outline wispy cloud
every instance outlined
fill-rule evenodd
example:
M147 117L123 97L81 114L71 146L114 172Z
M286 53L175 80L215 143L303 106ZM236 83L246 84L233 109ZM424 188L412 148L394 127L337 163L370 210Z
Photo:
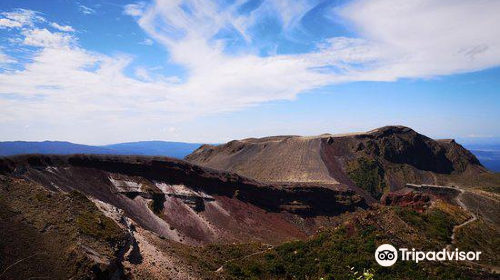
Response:
M68 32L72 32L76 31L70 26L64 25L63 26L58 24L54 22L53 21L50 25L54 28L60 31Z
M384 57L377 58L381 66L370 70L370 77L391 80L407 77L415 78L428 77L475 71L499 65L500 61L500 29L494 27L500 25L500 17L496 16L500 11L500 2L493 0L476 1L470 0L410 0L402 2L395 0L358 0L337 11L338 15L345 17L371 45L384 49Z
M11 28L32 27L35 23L44 21L46 20L37 13L38 12L22 9L18 9L8 12L4 12L0 13L1 16L0 21L0 29L5 28Z
M15 59L7 55L1 51L1 48L0 51L0 65L3 64L15 63L16 61Z
M128 4L124 6L124 8L123 13L126 15L137 17L142 15L144 9L146 5L146 3L144 2L137 2L139 3Z
M88 15L95 14L96 12L96 10L87 6L80 4L77 1L78 5L78 8L82 14Z
M154 41L148 38L144 39L143 41L139 42L140 44L145 45L146 45L150 46L154 44Z
M299 94L327 85L356 81L392 81L402 78L427 78L432 76L474 71L500 65L500 21L500 2L492 0L407 0L360 0L326 11L352 25L359 35L355 38L337 37L317 39L309 50L294 54L274 52L264 56L260 55L261 46L254 43L257 39L256 27L266 19L278 19L280 36L285 38L301 26L304 15L315 6L312 1L267 1L245 13L240 12L245 1L236 1L230 5L223 5L215 1L182 0L177 1L157 0L151 3L141 2L124 6L124 13L131 16L150 38L142 43L150 44L153 40L164 47L172 62L187 70L187 77L181 81L178 77L157 75L145 67L136 67L133 77L126 75L124 69L130 65L131 57L124 55L115 56L89 51L79 45L71 27L52 23L52 27L65 32L53 32L39 25L46 19L32 11L20 10L1 14L0 27L18 30L19 44L38 48L30 62L19 66L21 70L0 72L0 118L4 124L16 126L23 122L44 122L55 127L85 127L103 134L129 130L141 131L146 123L153 127L190 119L206 115L237 110L275 100L293 100ZM228 39L244 39L237 52L231 52ZM94 10L79 4L82 13L94 13ZM10 98L2 98L2 94L9 94Z

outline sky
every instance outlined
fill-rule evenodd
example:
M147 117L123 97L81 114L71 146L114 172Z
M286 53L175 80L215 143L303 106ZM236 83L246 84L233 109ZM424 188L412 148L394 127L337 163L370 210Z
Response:
M219 143L235 139L276 135L311 135L365 131L385 125L405 125L433 138L483 139L500 139L500 15L500 1L496 0L233 0L158 0L154 1L94 0L1 0L0 5L0 141L24 140L28 141L59 140L90 144L105 144L144 140L164 140L202 143Z

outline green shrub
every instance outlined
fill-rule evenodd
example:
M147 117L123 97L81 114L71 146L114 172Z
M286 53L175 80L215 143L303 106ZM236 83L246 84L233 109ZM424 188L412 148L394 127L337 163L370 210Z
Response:
M436 240L444 244L451 242L450 238L455 224L451 218L447 214L442 211L438 209L432 209L424 213L420 213L413 210L409 208L401 207L396 208L396 212L407 224L418 229L429 238L433 240Z
M384 180L384 170L380 164L375 160L362 157L355 161L348 163L347 168L347 173L350 179L359 187L365 190L373 197L379 200L383 194L386 187L386 184Z

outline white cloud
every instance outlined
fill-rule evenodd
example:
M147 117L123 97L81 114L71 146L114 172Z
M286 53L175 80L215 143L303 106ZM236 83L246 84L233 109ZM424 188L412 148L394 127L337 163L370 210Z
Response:
M9 56L1 52L0 53L0 64L4 64L15 63L16 61L16 60Z
M138 67L135 71L135 76L142 80L150 82L151 81L153 81L153 77L152 79L148 71L143 67Z
M140 44L145 45L146 45L150 46L154 44L153 40L152 40L148 38L144 39L141 43L140 41Z
M311 8L308 2L286 1L272 1L246 15L236 13L242 0L225 8L212 1L182 0L175 1L157 0L149 5L141 3L127 5L123 13L133 16L146 33L167 51L172 62L186 69L186 77L182 80L157 74L151 69L136 66L133 78L124 74L126 67L130 67L131 58L127 56L112 56L88 51L79 46L76 38L69 33L52 32L34 23L44 19L33 19L35 12L22 12L31 15L23 18L2 14L3 18L17 23L24 28L20 30L21 43L39 48L31 62L21 65L22 70L0 72L0 124L14 129L35 122L31 127L49 127L63 132L70 131L82 139L114 137L134 131L139 135L151 135L179 122L207 115L237 110L275 100L293 100L297 95L325 85L355 81L391 81L401 78L422 78L478 70L500 65L500 16L500 2L492 0L413 0L403 1L391 0L355 1L335 11L359 30L359 38L336 37L317 42L317 48L310 52L284 55L278 54L262 57L252 46L253 37L252 28L270 13L281 20L283 32L296 28L307 10ZM248 48L236 53L227 53L225 40L216 38L217 33L233 29L246 40ZM8 22L10 28L20 27ZM8 94L9 98L1 98L3 94Z
M38 47L63 48L70 44L75 42L75 38L70 35L62 33L55 33L51 32L46 29L40 29L34 28L36 29L27 29L22 31L22 34L25 36L23 42L26 45Z
M94 9L81 4L79 4L78 7L81 13L86 14L84 15L89 15L97 13L96 12L96 10Z
M381 66L370 73L372 77L389 80L405 77L415 78L475 71L500 65L500 16L500 0L408 0L404 1L392 0L357 0L338 12L354 25L363 37L373 45L383 49L385 57L378 59Z
M143 2L138 2L140 3L126 4L124 8L124 14L127 15L137 17L142 15L144 9L146 4Z
M58 31L70 32L74 32L75 30L70 26L62 26L54 22L52 22L51 25L53 28L60 30Z
M10 12L4 12L0 13L0 29L5 28L19 28L27 26L28 27L33 26L37 22L41 22L45 20L35 12L33 11L22 9L17 9Z
M22 24L16 21L11 20L6 18L1 18L0 21L0 28L10 28L21 27L22 25Z
M276 0L272 0L266 2L258 8L261 9L268 9L268 13L269 12L277 14L278 18L282 21L284 29L292 29L298 25L300 21L307 12L315 6L311 1L303 0L297 0L292 3L288 1Z

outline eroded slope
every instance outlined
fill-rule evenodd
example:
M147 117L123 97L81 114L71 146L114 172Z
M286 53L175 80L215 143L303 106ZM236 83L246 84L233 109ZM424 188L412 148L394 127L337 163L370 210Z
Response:
M42 156L38 155L7 158L0 160L0 168L6 175L35 182L54 192L69 192L76 190L93 199L112 206L123 211L124 215L142 227L168 239L189 244L200 244L224 241L252 240L273 243L293 238L303 238L323 224L324 217L330 217L365 206L363 199L347 188L325 188L321 186L280 184L276 185L263 184L231 173L220 172L192 165L179 160L164 158L153 158L102 156Z
M436 174L456 174L465 176L487 172L474 155L452 140L434 140L418 133L409 128L400 126L389 126L362 133L343 135L334 135L326 134L315 137L287 136L271 137L259 139L247 139L239 141L232 141L224 145L216 146L204 145L185 158L190 162L213 168L230 171L252 178L268 182L312 182L347 186L363 196L368 200L372 197L378 200L385 193L403 188L406 183L436 183Z

